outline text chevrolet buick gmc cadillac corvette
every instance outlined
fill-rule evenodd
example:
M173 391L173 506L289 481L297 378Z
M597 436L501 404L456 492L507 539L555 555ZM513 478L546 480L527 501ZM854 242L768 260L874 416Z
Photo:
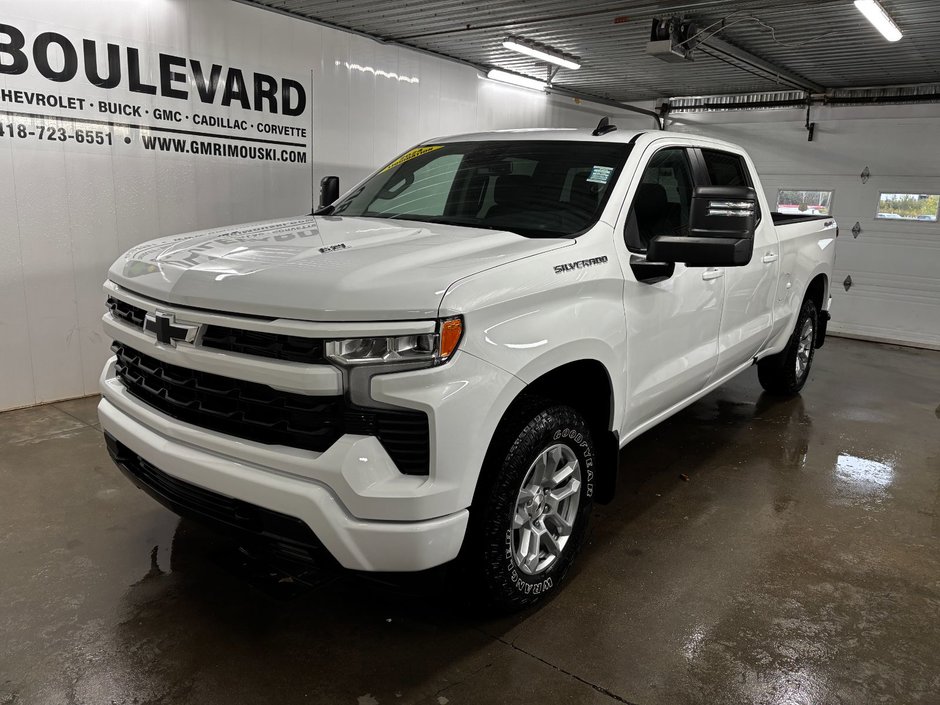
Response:
M211 230L147 243L123 255L110 269L104 323L115 353L102 372L100 418L113 458L132 480L175 511L260 537L289 557L327 556L348 568L370 571L418 571L458 559L492 602L509 608L529 604L559 585L581 544L593 501L606 502L614 491L619 450L626 442L756 363L762 385L771 392L798 393L825 335L837 226L827 217L782 216L770 211L750 158L739 147L709 138L660 132L593 135L582 130L537 130L466 135L430 142L406 153L309 217Z

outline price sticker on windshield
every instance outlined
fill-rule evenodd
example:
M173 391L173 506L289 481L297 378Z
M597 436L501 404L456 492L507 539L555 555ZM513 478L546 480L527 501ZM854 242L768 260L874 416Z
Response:
M586 181L593 183L606 184L613 173L613 167L594 165Z
M409 151L397 158L382 169L380 173L382 173L392 169L410 160L428 153L441 149L445 145L435 145L433 146L425 146L416 148Z

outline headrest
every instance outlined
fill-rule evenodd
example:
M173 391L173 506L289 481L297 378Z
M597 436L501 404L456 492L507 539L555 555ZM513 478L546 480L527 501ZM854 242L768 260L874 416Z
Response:
M663 213L667 206L668 202L667 192L663 186L657 183L642 183L638 188L635 198L635 209L637 217L642 218L657 217Z

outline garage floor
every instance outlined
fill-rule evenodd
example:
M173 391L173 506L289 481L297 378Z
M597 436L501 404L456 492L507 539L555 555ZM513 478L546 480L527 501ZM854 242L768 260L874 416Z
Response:
M746 374L625 448L619 496L613 505L597 509L593 534L564 591L539 610L499 621L472 614L446 585L432 579L382 584L353 575L285 574L163 509L124 479L110 463L96 424L95 398L0 414L0 703L317 703L368 705L392 703L812 703L939 702L940 674L940 353L832 339L817 355L813 378L802 397L783 401L760 395L755 373Z

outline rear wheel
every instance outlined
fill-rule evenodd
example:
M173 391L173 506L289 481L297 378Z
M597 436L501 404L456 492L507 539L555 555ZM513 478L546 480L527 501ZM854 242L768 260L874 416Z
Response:
M760 383L766 391L776 394L789 395L798 393L804 386L808 378L814 355L818 321L818 314L814 301L807 299L803 303L793 332L785 349L777 354L758 361L758 374Z
M587 422L574 408L549 402L528 403L502 422L487 459L473 508L464 558L468 568L480 582L489 604L505 610L519 609L535 603L560 586L583 540L590 513L594 488L594 445Z

